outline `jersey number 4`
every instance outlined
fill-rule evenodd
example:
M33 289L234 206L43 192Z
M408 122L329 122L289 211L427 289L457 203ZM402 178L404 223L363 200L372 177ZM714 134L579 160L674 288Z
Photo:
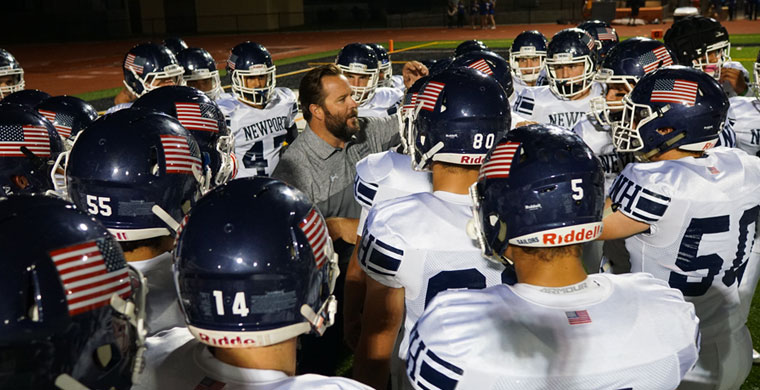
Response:
M681 241L679 252L675 265L685 272L691 272L699 270L706 270L708 274L697 281L689 282L686 275L671 270L669 278L669 285L682 291L685 296L703 296L711 286L716 275L721 271L724 261L722 257L716 253L697 255L700 243L704 234L716 234L730 231L729 215L715 217L705 218L692 218ZM746 264L745 258L748 251L747 243L753 244L751 238L754 237L754 230L750 231L749 226L756 221L760 212L760 206L756 206L745 211L739 221L739 232L738 243L735 257L730 268L725 271L722 281L728 288L735 282L740 283Z
M266 170L269 165L269 161L264 156L264 142L269 140L265 139L253 144L245 153L242 160L245 168L248 169L256 169L256 176L266 176L267 174ZM286 135L280 135L272 138L274 144L271 148L275 149L281 146L286 139Z

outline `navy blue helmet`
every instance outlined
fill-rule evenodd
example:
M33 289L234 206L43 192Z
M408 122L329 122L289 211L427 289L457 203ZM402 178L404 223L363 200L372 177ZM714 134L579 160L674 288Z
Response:
M73 96L63 95L49 98L45 100L36 106L37 111L52 123L61 137L64 141L64 146L69 149L80 132L98 118L98 114L92 105L79 98Z
M179 52L176 56L179 64L183 67L184 71L183 78L186 85L199 89L214 100L218 99L223 91L218 70L215 61L209 52L201 48L188 48Z
M379 64L379 86L384 87L393 87L392 78L392 64L390 56L388 52L382 45L375 43L368 43L367 45L371 47L375 52L378 58Z
M8 76L8 80L1 80L5 82L0 82L0 100L11 93L23 90L25 88L24 73L23 69L13 55L9 52L3 49L0 49L0 80Z
M611 50L604 59L595 80L604 83L608 86L617 84L624 87L627 92L631 91L638 80L646 74L662 67L669 66L674 63L674 57L663 43L653 39L641 37L634 37L621 42ZM603 124L610 124L617 121L622 108L622 100L608 101L605 96L600 96L591 99L591 109L599 122Z
M509 58L512 72L515 77L527 83L532 83L536 82L539 76L541 69L543 69L547 52L547 40L543 34L536 30L522 31L514 40L510 49L510 53ZM536 66L520 66L520 59L538 59Z
M432 77L428 75L419 78L406 92L403 98L399 118L401 122L399 129L400 131L401 142L404 152L408 154L412 150L411 148L414 143L414 134L412 129L416 115L416 107L418 94L424 84Z
M371 99L374 94L379 82L379 60L372 47L365 44L357 43L352 43L343 47L336 57L335 63L340 70L348 77L352 74L359 75L367 79L366 85L351 85L352 95L357 104L361 104Z
M487 152L502 135L510 128L511 118L508 99L505 91L494 78L474 69L458 67L451 68L431 77L422 87L418 94L415 111L417 112L412 131L411 154L413 167L418 170L429 169L432 162L439 162L467 166L480 166Z
M105 228L92 217L65 201L53 197L16 195L0 200L0 249L4 271L0 275L0 292L3 296L0 305L0 388L20 390L88 388L95 389L129 389L142 368L144 301L144 280L137 271L129 269L120 248Z
M97 120L80 134L70 152L66 168L67 192L73 203L94 215L106 226L119 241L133 241L174 234L177 228L177 221L181 221L201 194L203 180L200 150L195 140L177 119L165 114L145 109L129 108L105 116Z
M509 245L528 247L554 247L582 243L596 239L601 234L604 199L604 177L600 162L581 138L573 132L554 125L534 124L513 129L490 151L481 168L477 184L470 189L475 207L474 224L468 226L469 233L477 239L485 256L490 259L503 261L503 254Z
M0 132L0 185L6 194L33 193L43 193L54 188L52 176L52 166L64 149L63 143L54 126L40 114L32 109L24 106L5 104L0 106L0 127L5 130Z
M719 80L722 64L731 61L729 34L725 27L718 21L712 18L701 16L691 16L677 20L667 31L664 38L665 45L675 54L679 65L692 66L705 72ZM716 54L711 58L710 53Z
M227 72L231 75L232 87L233 92L239 100L254 105L264 107L272 97L276 84L276 77L275 79L276 68L269 52L263 45L253 42L247 41L237 45L231 50L230 55L227 61ZM258 86L249 88L245 81L247 77L264 77L264 81Z
M677 148L682 150L699 152L714 146L725 121L729 104L727 97L716 80L704 72L683 66L672 66L663 68L645 76L637 83L632 92L623 99L624 106L621 123L613 129L613 144L619 152L635 152L638 160L647 161L652 157L668 150ZM673 129L664 133L660 129Z
M175 56L183 50L188 48L187 44L182 38L178 37L168 37L163 40L163 45L167 47Z
M234 147L234 141L226 124L224 114L214 101L197 89L185 86L172 86L154 90L135 101L133 107L151 109L167 114L178 119L185 129L191 133L198 144L203 157L204 165L204 188L208 188L225 183L233 177L235 169L235 165L232 155Z
M447 57L435 60L430 66L426 65L429 71L429 75L434 75L439 73L445 70L450 66L454 59L454 57Z
M250 177L232 181L211 191L202 198L191 212L181 231L174 255L174 274L181 305L190 331L200 341L213 347L240 348L273 345L305 333L321 334L332 324L337 305L332 293L338 272L336 256L322 215L301 191L278 180L264 177Z
M486 51L490 50L486 44L479 40L467 40L462 42L455 48L454 55L456 57L472 51Z
M127 89L133 94L138 97L151 90L163 86L165 82L171 85L183 85L182 75L184 70L178 63L173 53L166 46L150 43L144 43L135 46L128 51L124 57L123 64L124 83Z
M506 92L508 97L513 95L514 89L511 71L509 64L503 57L491 51L475 51L460 55L454 59L450 66L453 67L466 67L475 69L484 73L496 79Z
M619 41L618 35L615 29L607 22L600 20L591 20L580 23L577 27L587 32L598 42L597 53L601 59L605 58L607 54Z
M546 63L548 81L550 88L558 97L570 98L584 92L590 88L596 73L598 56L596 52L596 44L594 38L585 31L577 28L563 29L554 35L548 45ZM557 71L560 67L571 64L581 64L585 67L579 76L560 77Z
M33 109L39 104L52 96L43 91L35 89L24 89L7 95L0 103L5 104L15 104L24 106Z

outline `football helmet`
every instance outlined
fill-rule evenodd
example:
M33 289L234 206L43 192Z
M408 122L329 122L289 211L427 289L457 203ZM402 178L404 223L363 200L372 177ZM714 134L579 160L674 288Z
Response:
M214 101L197 89L185 86L172 86L154 90L135 101L133 107L151 109L167 114L178 119L185 129L191 133L198 144L203 157L204 165L204 187L209 188L222 184L234 177L235 165L232 155L234 148L234 140L227 125L223 113Z
M514 92L511 70L508 62L501 56L491 51L474 51L457 56L450 66L453 67L468 67L482 72L496 79L506 92L510 98Z
M24 89L7 95L0 103L1 104L12 104L21 105L31 109L34 109L37 105L51 97L48 93L35 89Z
M174 255L174 275L179 298L190 332L201 342L214 347L231 348L246 348L273 345L306 333L322 334L333 322L337 303L332 293L338 273L337 259L324 220L317 209L301 191L278 180L264 177L250 177L235 180L214 189L200 200L183 226Z
M276 80L275 76L276 68L273 63L271 55L265 47L257 43L247 41L237 45L233 48L227 61L227 72L231 75L232 87L232 91L240 101L254 105L265 107L271 98L276 85ZM248 87L246 83L246 77L263 77L264 81L257 87Z
M63 143L54 126L40 114L32 109L18 105L2 104L0 108L0 185L6 194L44 193L54 188L53 176L55 172L52 168L56 160L64 149Z
M379 71L379 61L375 52L370 46L359 43L352 43L343 47L336 57L335 63L340 70L345 74L355 74L367 76L368 80L365 86L357 86L351 85L352 96L356 103L360 105L372 98L378 85Z
M408 154L413 145L411 137L412 129L416 113L416 105L419 92L423 85L429 80L430 76L428 75L419 78L406 92L403 99L399 115L400 125L399 127L401 143L404 153Z
M0 291L5 296L0 305L0 388L17 390L30 389L129 389L143 367L142 355L144 340L145 281L139 272L128 267L120 248L105 228L92 217L65 201L53 197L16 195L0 201L0 250L3 254L3 271L0 277Z
M382 45L375 43L370 43L366 44L374 50L379 62L379 81L378 86L385 87L393 87L392 78L392 64L390 56L388 52Z
M188 48L187 44L182 38L178 37L170 37L163 40L162 44L170 50L175 56L183 50Z
M119 241L133 241L174 234L178 227L177 221L181 221L201 194L203 180L200 149L192 136L174 117L147 109L129 108L105 116L97 120L79 135L69 154L65 169L68 194L74 204L96 216Z
M67 150L70 149L79 133L98 118L98 114L92 105L79 98L72 96L63 95L49 98L45 100L36 106L36 110L52 123L61 137Z
M759 52L754 65L754 78L755 84L754 88L755 92L757 98L760 99L760 52Z
M447 57L435 60L430 66L427 66L429 70L428 74L433 75L437 74L445 70L450 66L454 59L454 57Z
M216 63L212 56L205 50L201 48L189 48L181 51L176 55L179 64L183 67L184 71L183 78L186 85L199 89L207 95L213 100L218 99L223 92L220 79L219 73L216 67Z
M486 51L490 50L486 44L479 40L467 40L462 42L455 48L454 55L456 57L472 51Z
M522 31L514 40L510 49L509 60L514 77L528 83L536 82L544 65L547 52L547 40L543 34L536 30ZM518 64L521 58L538 58L539 62L537 66L531 67L522 67Z
M487 152L502 135L510 128L511 118L507 94L496 79L472 68L452 67L430 78L422 87L417 97L414 122L409 141L412 162L414 170L429 170L431 163L437 161L456 165L477 166L481 164Z
M581 243L594 240L601 234L604 199L604 175L599 161L581 138L572 131L553 125L534 124L510 130L489 153L481 167L478 181L469 189L473 201L474 219L468 225L468 234L477 239L485 257L494 261L509 262L503 255L509 245L529 247L555 247Z
M595 79L597 81L608 85L613 84L624 85L627 91L631 91L638 80L646 74L662 67L673 65L674 61L672 54L662 42L653 39L641 37L634 37L620 43L612 49L604 59ZM599 123L609 125L619 120L623 105L622 101L607 101L605 96L591 98L591 109Z
M611 49L617 45L619 41L618 35L615 29L607 22L600 20L591 20L580 23L577 27L589 33L597 42L597 53L600 59L604 59Z
M0 49L0 100L11 93L23 90L25 88L24 73L23 69L13 55L9 52L3 49Z
M157 82L165 81L173 85L184 85L182 77L183 71L182 67L178 64L174 54L165 46L152 43L144 43L133 47L126 53L123 63L124 84L129 91L136 96L139 97L151 90L159 87L162 85L153 85Z
M665 44L673 51L680 65L692 66L709 74L718 80L724 63L731 61L729 35L725 27L716 20L708 17L698 16L690 16L674 22L672 26L667 30L664 39Z
M554 35L548 45L546 63L548 84L553 92L558 96L565 98L571 98L586 91L591 87L597 66L596 42L593 37L583 30L577 28L563 29ZM578 63L584 66L582 72L576 76L559 74L561 68Z
M641 78L631 93L623 98L624 107L621 122L613 130L613 143L618 152L635 152L638 159L646 162L652 157L668 150L676 148L688 151L703 151L715 145L726 118L729 105L728 98L715 79L704 72L683 66L673 66L660 69Z

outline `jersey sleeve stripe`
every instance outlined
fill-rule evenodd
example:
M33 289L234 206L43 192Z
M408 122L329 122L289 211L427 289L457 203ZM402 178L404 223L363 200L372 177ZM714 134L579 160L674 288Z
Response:
M670 198L652 191L644 188L635 183L624 175L620 175L613 184L610 191L610 198L622 213L636 220L646 223L651 224L658 221L666 212L670 202Z
M370 271L381 275L393 277L399 269L403 255L403 250L395 248L378 240L370 234L365 229L361 247L358 254L361 264Z
M356 180L355 191L355 198L358 202L364 206L369 207L373 205L375 195L376 195L378 186L376 184L364 182L357 176Z

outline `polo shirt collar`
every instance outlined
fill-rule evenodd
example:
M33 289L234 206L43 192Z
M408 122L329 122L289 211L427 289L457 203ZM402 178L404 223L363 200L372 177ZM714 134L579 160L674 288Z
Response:
M320 159L325 160L331 156L334 153L343 149L339 148L335 148L313 132L308 123L300 136L306 137L305 141L316 154Z

